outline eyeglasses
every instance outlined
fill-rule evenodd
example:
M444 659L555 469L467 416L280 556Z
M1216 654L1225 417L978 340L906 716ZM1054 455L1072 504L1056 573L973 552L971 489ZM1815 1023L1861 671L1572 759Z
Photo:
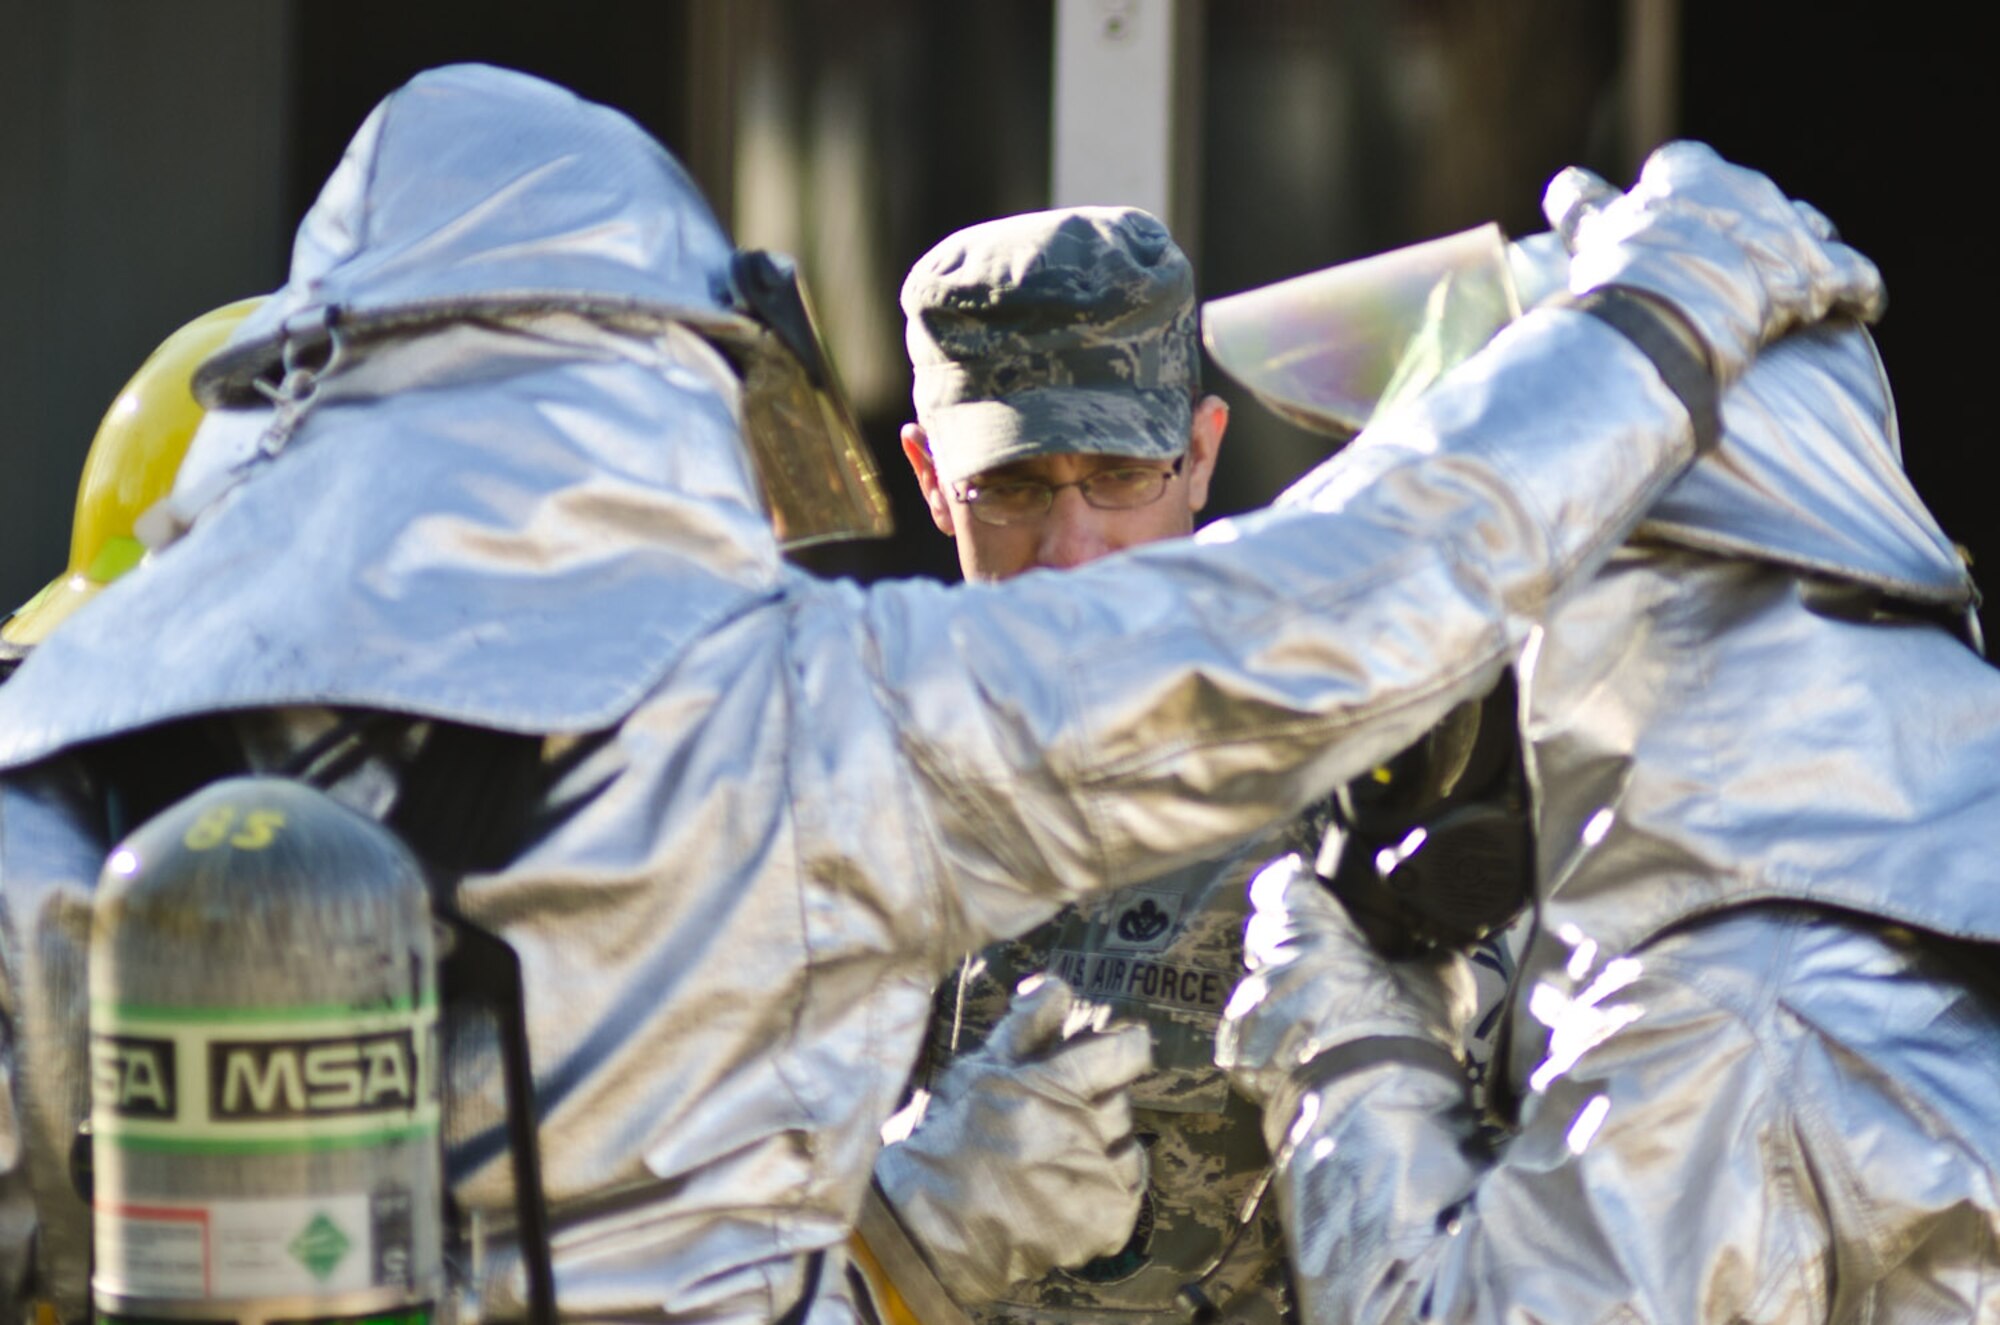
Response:
M1184 454L1165 469L1138 465L1101 470L1082 479L1062 483L1026 478L973 479L960 484L955 492L956 498L970 509L978 522L999 527L1034 523L1049 514L1057 491L1076 487L1087 504L1099 510L1130 510L1154 504L1183 469Z

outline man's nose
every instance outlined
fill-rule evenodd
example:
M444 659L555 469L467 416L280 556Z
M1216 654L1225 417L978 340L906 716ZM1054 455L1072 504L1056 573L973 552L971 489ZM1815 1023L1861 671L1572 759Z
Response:
M1057 490L1050 510L1042 523L1037 553L1037 566L1060 569L1083 565L1116 549L1104 514L1087 503L1078 487Z

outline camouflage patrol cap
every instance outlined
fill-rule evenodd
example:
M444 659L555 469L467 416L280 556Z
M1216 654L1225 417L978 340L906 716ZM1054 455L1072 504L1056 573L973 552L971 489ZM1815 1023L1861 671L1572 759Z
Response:
M1186 450L1199 378L1198 323L1191 266L1162 223L1142 209L1086 206L1006 217L961 230L939 243L912 268L901 291L918 420L926 430L939 477L948 483L1041 453L1085 453L1169 460Z

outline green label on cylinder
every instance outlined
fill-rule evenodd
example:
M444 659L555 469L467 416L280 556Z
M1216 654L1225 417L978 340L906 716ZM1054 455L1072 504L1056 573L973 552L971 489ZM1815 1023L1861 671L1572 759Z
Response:
M392 1311L350 1316L317 1316L270 1320L269 1325L431 1325L436 1316L432 1304L424 1303ZM235 1319L227 1316L181 1317L170 1318L108 1312L97 1309L93 1319L101 1325L239 1325Z

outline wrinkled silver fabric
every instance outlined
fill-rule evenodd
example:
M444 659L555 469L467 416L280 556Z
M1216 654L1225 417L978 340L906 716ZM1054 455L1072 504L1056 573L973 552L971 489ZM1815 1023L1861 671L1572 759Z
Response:
M1830 222L1807 204L1788 199L1767 176L1724 161L1704 143L1670 142L1650 154L1635 185L1622 194L1582 168L1570 167L1553 178L1544 196L1544 211L1572 254L1569 287L1579 294L1607 284L1643 290L1664 299L1700 332L1718 380L1726 386L1739 378L1759 348L1795 327L1814 324L1836 309L1872 323L1885 306L1880 277L1870 259L1838 241Z
M1318 1084L1266 1121L1291 1142L1281 1184L1308 1314L1323 1320L1652 1321L2000 1320L2000 1134L1990 1112L2000 1071L2000 1008L1991 979L2000 918L1991 834L2000 820L2000 676L1962 639L1972 583L1902 476L1887 385L1863 332L1828 327L1768 349L1724 404L1724 444L1669 493L1633 541L1552 616L1522 665L1532 772L1540 792L1540 912L1511 1013L1510 1087L1523 1097L1519 1133L1493 1156L1476 1151L1462 1084L1443 1074L1384 1064Z
M1871 587L1900 600L1963 612L1975 597L1967 568L1914 490L1903 468L1899 428L1883 365L1871 337L1854 325L1836 321L1795 332L1762 354L1756 372L1725 396L1722 408L1727 442L1678 479L1644 519L1641 537L1730 557L1741 557ZM1560 293L1569 281L1569 258L1550 233L1511 244L1508 257L1525 305Z
M214 439L185 465L167 511L149 513L139 532L155 547L171 524L185 524L263 455L281 447L300 417L319 401L318 383L378 339L451 324L519 324L551 313L586 314L601 326L636 334L693 328L724 350L744 377L743 432L761 479L760 491L785 547L888 533L887 507L874 468L819 346L791 346L747 312L758 296L738 286L737 253L688 172L624 114L537 79L479 65L434 69L380 104L362 125L300 227L288 284L263 301L195 375L194 392L206 406L276 403L278 416L224 467ZM783 286L795 271L789 259L763 253L744 279L751 287ZM492 175L492 144L503 139L516 169L505 177ZM433 129L448 116L478 130L446 137ZM485 191L461 187L477 177Z
M1663 500L1657 517L1551 620L1533 655L1526 720L1541 805L1544 932L1574 926L1607 951L1624 950L1690 916L1760 897L1790 898L1861 911L1948 935L2000 940L2000 890L1994 889L1990 834L2000 816L2000 676L1952 632L1976 599L1969 573L1901 476L1888 385L1865 333L1853 328L1796 335L1767 352L1725 405L1725 444ZM1817 474L1810 495L1758 483L1765 466ZM1851 499L1821 502L1818 495L1845 484Z
M905 1139L885 1146L875 1166L875 1181L951 1296L966 1303L990 1300L1012 1284L1119 1251L1138 1219L1147 1182L1147 1156L1136 1140L1129 1086L1152 1066L1149 1034L1140 1023L1106 1026L1106 1009L1077 999L1066 983L1046 975L1027 982L982 1048L957 1059L930 1090L920 1125Z
M1463 953L1448 949L1391 963L1372 952L1337 901L1302 856L1281 857L1259 873L1250 888L1255 909L1247 924L1244 944L1249 975L1235 989L1218 1035L1216 1060L1249 1097L1266 1104L1266 1141L1284 1164L1279 1145L1307 1071L1340 1048L1364 1042L1405 1042L1457 1079L1477 1004L1472 966Z
M87 1209L71 1182L67 1159L77 1126L89 1115L88 1076L83 1057L88 998L85 964L90 932L90 891L105 856L91 786L75 767L59 763L0 780L0 966L0 1053L4 1053L9 1108L0 1118L0 1234L0 1264L9 1271L0 1303L17 1308L26 1300L36 1266L87 1267L90 1253ZM82 1283L65 1284L67 1302L80 1306Z
M1462 1084L1448 1075L1395 1063L1357 1069L1307 1090L1290 1120L1270 1119L1289 1144L1280 1189L1307 1318L1320 1321L1651 1322L1999 1321L2000 1153L1989 1105L2000 1064L2000 1003L1987 952L1960 952L1865 916L1776 903L1743 908L1667 935L1634 954L1577 964L1587 983L1574 1000L1538 999L1557 1044L1497 1162L1467 1140Z
M387 709L530 733L609 732L547 796L565 815L505 870L464 880L462 909L509 940L522 959L560 1303L574 1317L768 1320L799 1295L808 1251L841 1246L922 1034L934 981L956 955L1028 927L1074 897L1217 855L1391 753L1491 681L1566 583L1593 570L1692 453L1686 416L1639 353L1596 320L1563 311L1531 315L1377 438L1365 487L1328 481L1294 507L1213 526L1198 544L1147 547L1082 569L977 587L824 583L782 567L729 420L732 395L692 336L617 330L588 312L636 256L607 241L578 313L416 328L321 382L281 448L200 513L185 536L104 592L0 687L0 929L5 1057L19 1114L3 1130L40 1191L57 1185L82 1096L84 1022L47 993L110 842L83 807L16 828L18 799L69 775L68 749L185 714L275 709L304 740L327 706ZM519 1278L506 1259L507 1168L490 1125L452 1147L455 1197L493 1232L479 1307L494 1317L519 1313ZM452 117L445 98L406 131L483 140L489 159L457 181L474 190L510 181L510 217L545 204L501 124ZM501 247L524 262L544 237L567 258L592 232L524 233L510 225ZM44 1245L80 1245L82 1211L56 1203L42 1211ZM616 181L628 209L670 205L642 175ZM80 1267L46 1289L80 1320ZM840 1318L839 1265L815 1318ZM243 422L218 409L196 447Z
M651 329L671 321L708 330L754 334L754 323L725 309L732 247L687 171L624 116L544 81L486 66L460 65L433 70L378 105L360 126L296 234L288 283L260 305L197 376L197 389L210 405L252 398L249 378L279 363L289 342L309 340L329 326L411 325L505 313L587 308L602 319ZM492 146L505 139L512 168L496 170ZM473 131L441 134L437 127L453 118ZM481 194L457 185L476 176L485 186Z
M1325 820L1311 812L1281 832L1220 862L1192 867L1067 908L1042 926L976 953L941 993L919 1077L927 1081L982 1043L1008 1007L1007 993L1024 975L1051 970L1152 1033L1155 1069L1131 1088L1133 1117L1150 1162L1147 1193L1133 1237L1114 1255L1012 1286L989 1301L965 1301L964 1313L984 1325L1100 1325L1109 1321L1180 1320L1202 1299L1229 1325L1271 1325L1296 1317L1278 1202L1269 1198L1271 1159L1260 1110L1217 1066L1216 1039L1222 1012L1242 974L1251 877L1289 842L1306 841L1316 850ZM1458 1047L1476 1093L1490 1065L1525 919L1476 947L1467 963L1475 985L1478 1014ZM919 1240L936 1259L937 1229ZM947 1252L965 1234L945 1228Z

